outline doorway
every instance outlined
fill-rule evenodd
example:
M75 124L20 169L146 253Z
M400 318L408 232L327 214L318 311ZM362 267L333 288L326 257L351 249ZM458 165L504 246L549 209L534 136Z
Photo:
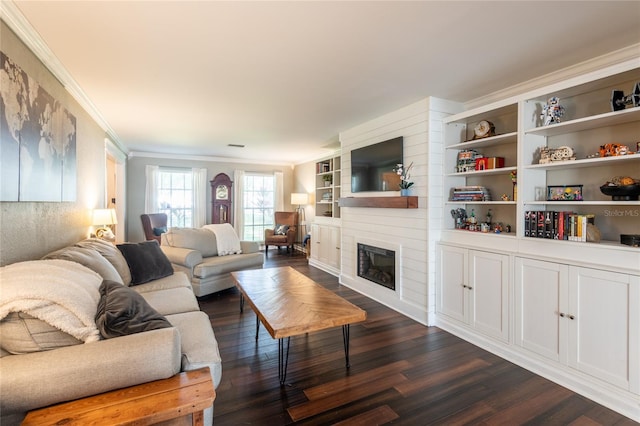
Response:
M126 169L126 155L112 142L108 139L105 139L105 155L106 161L105 168L106 172L105 181L106 186L105 191L106 197L105 204L106 208L112 208L116 210L117 223L115 226L116 243L120 243L126 241L125 213L126 187L125 185L126 179L125 173Z

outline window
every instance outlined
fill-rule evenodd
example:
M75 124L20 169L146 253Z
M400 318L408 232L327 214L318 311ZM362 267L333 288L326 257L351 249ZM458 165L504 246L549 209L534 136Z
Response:
M275 179L273 175L245 174L244 179L243 201L244 209L244 239L252 241L264 241L264 230L273 228L275 189Z
M158 174L157 200L160 208L159 212L167 214L169 227L193 227L193 175L191 169L172 169L160 168Z

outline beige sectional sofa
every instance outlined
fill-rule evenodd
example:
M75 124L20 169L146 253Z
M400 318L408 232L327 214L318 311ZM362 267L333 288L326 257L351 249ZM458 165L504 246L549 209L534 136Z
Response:
M88 239L50 254L43 259L18 263L0 268L0 395L0 424L5 425L19 424L28 410L168 377L182 372L209 366L215 388L220 383L222 367L217 343L207 314L201 312L187 276L184 272L174 271L155 241L117 247L97 239ZM145 328L152 322L139 321L141 311L152 312L155 319L154 327ZM212 425L213 411L213 406L205 411L205 424ZM112 293L121 295L119 299L110 299ZM108 294L105 288L116 289Z
M229 272L248 269L259 269L263 267L264 255L260 252L258 243L251 241L239 241L230 224L221 224L219 225L208 225L202 228L170 228L167 233L162 234L161 248L170 260L175 270L184 272L189 276L195 295L200 297L235 286Z

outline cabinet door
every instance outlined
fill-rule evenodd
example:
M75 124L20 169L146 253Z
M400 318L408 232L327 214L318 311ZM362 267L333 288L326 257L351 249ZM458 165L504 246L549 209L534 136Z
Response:
M560 362L565 362L566 348L561 342L566 341L566 327L562 328L560 313L560 307L566 305L568 278L568 267L560 264L523 258L516 258L514 299L515 309L515 334L516 344L541 356Z
M341 240L340 227L330 226L327 231L329 237L327 241L328 260L328 264L332 267L339 269L341 261L340 256L341 256L340 249Z
M639 322L638 309L639 294L638 289L638 278L630 275L579 267L571 267L569 273L569 303L567 320L569 329L569 363L572 367L625 389L638 390L638 365L640 361L637 354ZM632 349L636 349L635 355L630 357Z
M437 311L441 314L463 323L467 320L466 312L467 304L468 262L468 250L463 248L440 245L438 251L439 259L438 266L439 276L438 283L440 292L437 296Z
M319 237L320 239L319 225L312 223L311 226L311 238L310 251L311 249L310 257L317 261L319 260L320 242Z
M469 254L469 284L467 290L471 301L470 306L469 319L472 326L477 330L487 335L505 342L509 340L509 257L505 255L487 252L471 250Z
M322 263L326 265L330 265L331 249L331 238L330 227L325 225L319 225L318 228L317 238L317 242L316 246L318 249L318 256L317 260Z

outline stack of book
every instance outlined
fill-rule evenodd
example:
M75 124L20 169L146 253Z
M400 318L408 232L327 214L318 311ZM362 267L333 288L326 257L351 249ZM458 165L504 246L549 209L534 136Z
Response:
M453 190L452 196L450 201L491 201L491 195L488 189L482 186L464 186L462 187L455 187Z
M525 216L524 231L525 237L541 238L574 241L587 241L587 224L594 224L595 215L591 214L579 214L569 211L526 211Z

